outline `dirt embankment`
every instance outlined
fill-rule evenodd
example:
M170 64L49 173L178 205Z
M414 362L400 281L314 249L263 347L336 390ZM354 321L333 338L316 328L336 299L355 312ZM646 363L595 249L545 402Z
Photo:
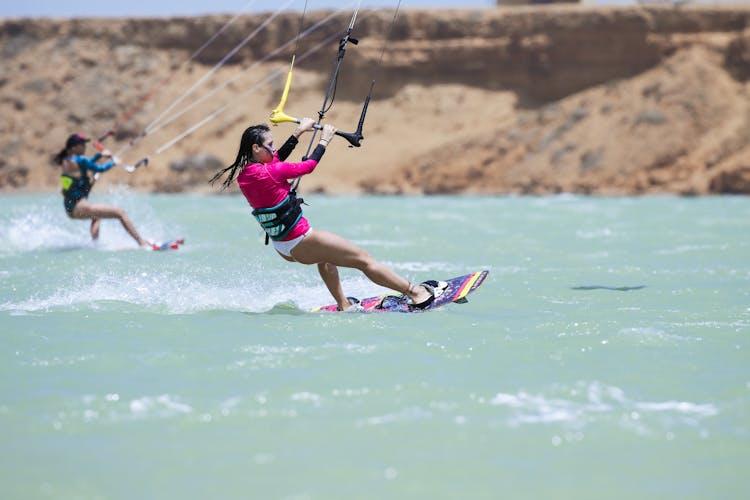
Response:
M607 194L672 193L689 194L750 193L750 5L604 8L567 6L438 11L402 11L388 41L384 40L393 12L361 12L354 32L361 44L348 47L335 103L327 119L343 129L354 129L371 80L376 79L375 93L365 125L365 140L361 148L347 148L343 141L334 142L319 169L302 183L303 188L327 192L426 193L546 193L569 192ZM217 167L233 161L242 131L249 124L264 122L280 97L292 48L263 59L297 33L299 15L281 15L215 73L210 69L268 17L259 15L240 18L192 62L184 62L228 20L228 16L164 19L0 20L0 190L57 190L58 171L49 161L73 130L96 136L116 125L116 133L104 143L130 163L148 155L151 164L131 175L118 168L102 177L101 184L125 183L144 191L209 190L206 181ZM320 107L337 49L336 31L347 27L349 13L343 12L300 43L298 58L329 37L333 39L297 64L286 112L298 116L314 116ZM170 147L169 142L205 119L207 123ZM292 129L288 123L273 130L280 144ZM158 127L132 146L127 143L151 124ZM308 13L308 26L325 18L329 12ZM125 115L155 89L160 89L129 117Z

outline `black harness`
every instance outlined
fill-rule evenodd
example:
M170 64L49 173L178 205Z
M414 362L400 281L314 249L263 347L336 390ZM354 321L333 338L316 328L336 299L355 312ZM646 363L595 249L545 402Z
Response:
M286 198L280 203L273 207L256 209L252 210L252 214L260 224L266 233L266 239L265 243L268 244L269 238L275 241L280 241L284 239L293 228L302 216L302 210L301 206L305 200L296 196L296 191L292 190Z
M80 177L73 177L67 174L61 174L62 193L64 197L65 210L71 213L78 201L84 198L87 198L92 186L89 178L85 169L79 166L81 173Z

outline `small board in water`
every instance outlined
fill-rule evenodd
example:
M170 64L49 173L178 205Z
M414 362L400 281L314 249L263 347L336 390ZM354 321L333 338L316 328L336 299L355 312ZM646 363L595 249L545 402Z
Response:
M360 300L360 305L364 308L364 312L372 313L389 312L395 312L408 313L429 311L450 303L465 303L469 301L465 297L479 288L490 271L484 270L438 282L440 286L436 290L436 297L430 306L424 309L412 308L407 297L399 295L381 295ZM337 304L313 308L311 312L337 312Z
M150 250L155 251L176 250L180 248L180 245L184 244L185 242L184 238L180 238L161 243L153 243Z

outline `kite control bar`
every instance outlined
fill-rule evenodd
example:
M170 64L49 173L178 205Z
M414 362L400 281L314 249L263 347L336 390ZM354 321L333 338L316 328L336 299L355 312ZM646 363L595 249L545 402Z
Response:
M335 94L335 89L341 63L344 57L346 44L351 43L356 45L360 42L351 36L354 22L356 18L357 12L355 11L345 36L340 41L336 65L327 91L325 97L322 109L318 113L318 121L312 126L316 130L320 130L323 128L320 124L326 113L330 108ZM300 123L300 119L291 116L285 113L284 109L289 93L292 81L293 71L296 55L293 55L290 67L282 94L278 105L271 113L269 120L272 124L277 125L284 122ZM347 140L351 147L360 147L363 139L362 130L367 109L371 97L372 87L370 93L365 100L356 132L347 133L349 132L336 131L335 134Z
M361 132L362 121L360 121L360 126L356 132L349 133L336 130L335 134L346 139L352 147L361 147L361 142L364 138ZM288 115L282 111L277 110L273 111L269 119L274 125L285 122L291 122L299 124L302 120ZM323 126L315 122L312 127L317 130L322 130Z

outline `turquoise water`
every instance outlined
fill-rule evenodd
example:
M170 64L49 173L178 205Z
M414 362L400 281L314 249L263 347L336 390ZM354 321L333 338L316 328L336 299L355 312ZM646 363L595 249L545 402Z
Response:
M266 248L244 201L236 196L159 196L118 193L93 197L125 207L146 238L186 237L187 245L174 253L137 251L118 223L105 222L99 244L89 243L87 223L66 219L58 196L0 196L0 437L0 486L3 498L148 498L371 499L394 498L749 498L750 483L750 198L425 197L306 197L312 224L347 236L412 280L449 277L489 268L490 278L466 305L451 305L427 314L350 315L306 313L308 308L331 302L313 267L288 264ZM348 294L364 296L383 291L348 269L341 274Z

